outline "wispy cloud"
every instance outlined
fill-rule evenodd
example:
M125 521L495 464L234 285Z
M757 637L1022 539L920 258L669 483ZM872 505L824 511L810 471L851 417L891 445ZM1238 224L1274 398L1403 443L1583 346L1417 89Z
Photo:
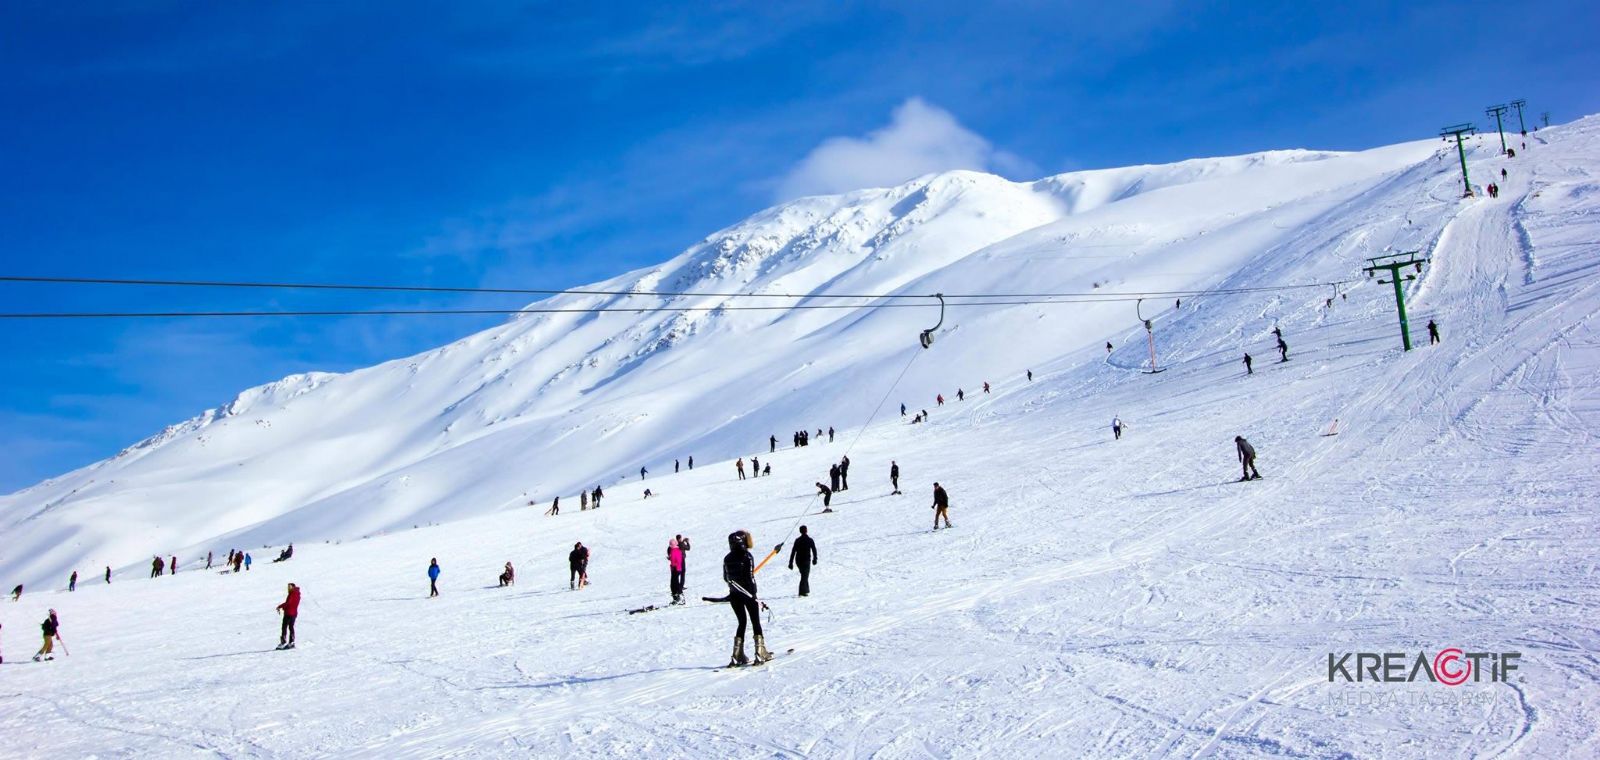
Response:
M893 110L889 124L862 137L830 137L805 156L778 184L778 199L892 185L928 173L964 169L1010 174L1032 171L1032 164L991 144L987 139L963 126L953 115L914 96Z

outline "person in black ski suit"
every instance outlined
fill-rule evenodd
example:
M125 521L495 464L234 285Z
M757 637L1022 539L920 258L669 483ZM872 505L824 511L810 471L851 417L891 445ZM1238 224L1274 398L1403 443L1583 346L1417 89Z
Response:
M1245 352L1243 362L1246 367L1247 374L1253 374L1252 363L1252 357L1247 353Z
M892 460L891 463L890 475L892 487L892 491L891 495L901 495L902 493L899 488L898 482L900 471L897 462Z
M830 479L829 483L830 491L836 492L840 490L840 469L838 464L830 465L829 474Z
M789 569L794 570L798 566L800 577L798 595L802 597L808 596L810 592L809 577L811 566L819 561L819 557L814 540L809 536L807 526L803 525L799 528L801 535L794 543L788 563Z
M828 439L830 443L834 441L834 437L835 433L834 429L830 426L828 429Z
M771 435L769 438L769 453L774 453L776 449L777 439L775 435Z
M1427 325L1427 329L1430 339L1430 345L1439 343L1440 339L1438 327L1435 321L1431 319L1430 320Z
M78 577L77 571L73 571L70 577L69 582L69 592L74 592L76 585Z
M837 490L848 490L848 470L851 462L846 454L841 460L839 464L840 480L840 488Z
M818 492L822 497L824 502L824 512L830 512L832 511L830 506L832 491L828 486L818 481L816 485Z
M601 487L598 484L593 490L591 502L592 504L592 509L596 509L600 508L603 492Z
M753 577L754 562L749 550L753 547L753 537L746 531L740 530L730 534L728 540L730 549L724 560L723 577L729 587L728 602L732 605L738 621L734 642L734 647L729 667L751 664L744 651L744 642L747 623L753 628L755 647L754 664L762 664L773 658L765 645L756 584Z
M574 548L569 554L569 568L570 572L569 583L569 589L579 589L588 585L586 569L589 558L589 550L577 541Z
M1281 336L1277 340L1277 347L1280 352L1280 363L1287 361L1287 352L1288 346Z
M1243 470L1240 482L1262 478L1255 467L1256 452L1249 442L1241 436L1235 436L1237 454Z

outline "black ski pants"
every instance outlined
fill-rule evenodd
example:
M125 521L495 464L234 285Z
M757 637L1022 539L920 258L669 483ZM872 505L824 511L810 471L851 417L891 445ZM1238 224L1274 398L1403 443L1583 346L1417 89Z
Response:
M812 566L809 563L801 562L796 565L800 575L799 588L798 592L799 596L808 596L810 592L809 579L809 574Z
M737 592L732 592L729 601L736 615L738 622L736 637L743 639L746 632L747 617L753 629L755 636L763 636L758 603L753 599Z
M283 614L280 632L280 645L295 642L295 629L296 615Z
M670 588L674 601L683 595L685 588L685 572L678 570L671 570L670 575Z

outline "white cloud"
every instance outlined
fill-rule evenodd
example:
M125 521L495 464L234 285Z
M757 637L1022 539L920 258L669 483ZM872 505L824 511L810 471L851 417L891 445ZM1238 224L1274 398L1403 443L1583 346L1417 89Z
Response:
M889 124L862 137L833 137L816 147L778 182L778 198L782 200L800 196L843 192L862 188L891 186L928 173L965 169L1013 174L1027 172L1033 168L1026 160L995 148L987 139L961 125L951 113L913 97L893 110Z

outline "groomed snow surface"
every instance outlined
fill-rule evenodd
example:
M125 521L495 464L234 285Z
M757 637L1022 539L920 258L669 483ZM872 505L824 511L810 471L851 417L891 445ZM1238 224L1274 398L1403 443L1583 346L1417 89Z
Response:
M1417 248L1432 260L1407 287L1416 351L1400 352L1390 286L1361 281L1325 309L1332 287L1149 301L1163 373L1151 375L1133 303L955 308L931 351L914 347L932 312L914 309L726 313L612 330L611 317L529 317L435 353L348 375L289 379L121 457L5 499L4 568L31 583L20 602L0 604L6 665L0 667L0 755L20 757L595 756L1039 757L1124 756L1593 757L1600 753L1599 477L1600 385L1600 118L1532 134L1516 159L1500 159L1493 135L1471 148L1475 185L1499 180L1501 197L1462 199L1453 148L1429 141L1353 154L1291 153L1059 177L1019 187L980 175L943 175L903 188L804 201L759 215L658 270L614 284L798 292L1008 292L1246 287L1350 279L1367 256ZM803 600L781 556L758 575L775 662L727 671L734 615L697 598L725 594L719 568L730 530L754 532L758 559L798 521L809 525L822 557ZM1328 652L1435 652L1448 647L1523 655L1509 682L1328 683ZM689 605L629 616L627 610L667 602L666 542L689 535ZM303 587L298 650L273 652L285 583ZM47 607L58 609L70 655L29 663ZM821 515L812 484L848 450L852 485ZM195 570L194 556L247 547L255 568L237 575ZM85 537L121 500L158 528ZM836 225L811 248L748 232L791 215L790 231ZM540 379L529 396L507 394L486 350ZM591 547L590 589L569 591L565 556L576 540ZM1264 480L1238 484L1233 436L1255 444ZM933 480L950 490L954 529L930 532ZM177 576L145 581L148 557L184 546ZM253 522L215 497L269 488ZM79 591L41 590L38 578L70 566L84 574ZM756 454L774 476L739 482L729 457ZM833 425L839 438L791 450L791 431ZM576 487L604 481L604 508L578 512ZM519 425L576 431L553 442L509 432ZM293 538L297 555L281 565L261 543ZM441 597L427 598L429 558L442 564ZM466 384L465 406L420 411ZM870 426L861 424L908 363L911 367ZM931 412L930 424L906 425L899 402ZM904 496L888 496L889 461L900 463ZM697 469L673 476L671 457L693 453ZM1291 360L1278 364L1272 326L1283 329ZM495 587L504 562L516 564L517 586ZM1423 326L1431 317L1445 340L1430 348ZM1130 428L1114 441L1108 423L1118 414ZM111 587L98 582L106 563L120 568ZM448 418L454 431L415 432ZM559 491L562 515L542 514Z

